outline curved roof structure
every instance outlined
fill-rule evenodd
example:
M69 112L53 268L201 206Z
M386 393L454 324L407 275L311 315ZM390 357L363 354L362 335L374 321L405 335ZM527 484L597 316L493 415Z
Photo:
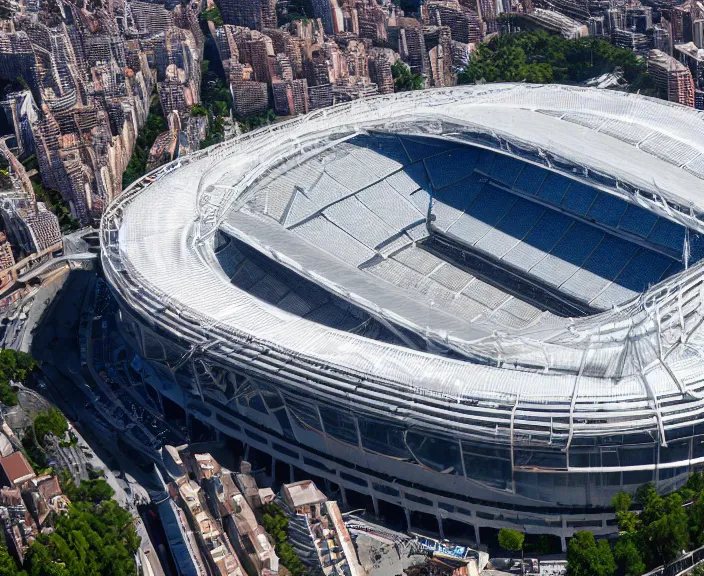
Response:
M499 84L405 93L345 104L260 130L167 165L130 188L107 209L102 222L103 264L112 286L134 311L191 345L192 353L209 354L220 361L247 362L278 374L304 365L326 377L326 393L401 417L414 417L441 428L449 417L456 428L496 438L521 431L527 439L569 445L576 436L648 431L666 445L670 429L702 421L704 377L702 326L702 264L699 260L698 233L704 229L704 117L699 112L640 96L572 87ZM423 413L417 402L435 406Z

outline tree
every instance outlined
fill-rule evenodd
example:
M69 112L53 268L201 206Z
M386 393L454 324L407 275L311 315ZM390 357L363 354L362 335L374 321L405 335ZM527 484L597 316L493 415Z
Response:
M586 531L575 532L574 537L569 541L567 553L567 570L568 576L612 576L617 568L612 552L606 539L596 542L593 533Z
M289 542L287 534L288 520L281 509L275 503L269 503L264 507L263 512L262 525L275 541L275 550L280 559L282 565L288 569L292 576L303 576L308 573L303 563Z
M689 530L687 513L680 495L675 493L669 495L662 499L662 515L645 526L643 536L653 557L652 558L655 563L666 563L674 559L689 547Z
M632 536L628 535L624 535L619 538L614 547L613 553L616 561L622 573L626 576L639 576L646 571L646 566L643 560L641 553Z
M633 83L633 91L647 86L647 73L644 61L640 60L629 50L616 48L604 40L593 38L566 39L559 35L551 35L544 31L537 31L497 36L487 43L481 44L467 66L458 75L458 84L502 81L548 83L555 82L568 83L581 82L589 78L620 69L627 81ZM517 16L506 16L513 19Z
M64 437L68 429L68 422L61 412L55 408L51 408L46 411L40 411L36 416L34 420L33 425L37 440L43 444L44 438L47 434L51 434L60 439Z
M224 26L224 21L219 10L217 6L213 6L212 8L202 11L200 15L202 19L210 21L217 27Z
M11 381L18 382L24 382L30 373L37 369L37 363L31 355L10 349L0 350L0 401L7 406L13 406L18 404L18 398L16 393L12 388Z
M395 92L408 91L423 89L425 85L423 78L420 74L413 74L408 65L399 59L393 64L391 68L394 81L394 88Z
M521 531L503 528L499 531L498 540L499 544L503 549L514 552L517 552L523 549L523 545L525 536Z
M619 530L623 532L634 532L639 527L640 523L637 513L630 511L632 500L632 496L624 492L618 492L612 500L612 505L615 509Z
M114 491L104 479L100 478L92 480L83 480L79 486L74 485L69 476L62 483L62 489L69 499L73 501L90 502L97 505L112 498Z
M3 544L0 548L0 576L27 576L26 572L19 570L15 561Z
M524 570L523 561L523 549L525 534L519 531L510 529L502 528L499 532L498 539L499 545L504 549L513 552L521 551L521 574Z
M88 501L79 500L92 492L85 488L83 484L69 495L75 499L70 506L68 515L62 514L56 518L53 532L49 534L40 534L27 551L25 564L30 576L132 576L137 573L134 557L141 541L134 528L131 514L122 508L113 500Z

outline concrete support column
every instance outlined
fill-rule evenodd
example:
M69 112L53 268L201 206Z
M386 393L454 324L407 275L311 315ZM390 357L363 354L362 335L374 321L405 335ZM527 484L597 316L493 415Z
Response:
M478 546L481 542L480 537L480 531L479 526L475 524L476 525L473 525L475 536L476 543Z
M563 535L560 536L561 546L562 551L564 554L567 550L567 544L566 537Z
M404 508L405 518L406 516L407 527L407 531L411 531L412 530L411 517L411 513L409 509L408 508Z
M295 481L294 478L294 469L293 465L289 464L289 471L290 473L289 478L289 482L292 483Z
M346 491L343 485L340 485L340 490L342 503L344 508L348 508L348 503L346 493Z
M271 474L272 482L272 486L275 486L276 482L276 459L272 454L271 463L271 470L272 470Z
M250 446L247 444L245 444L244 449L244 460L249 462L249 456Z
M436 516L438 524L438 529L441 541L445 539L443 524L443 520L438 511L436 514Z
M377 497L372 493L371 496L373 505L374 515L378 518L380 514L379 513L379 506Z

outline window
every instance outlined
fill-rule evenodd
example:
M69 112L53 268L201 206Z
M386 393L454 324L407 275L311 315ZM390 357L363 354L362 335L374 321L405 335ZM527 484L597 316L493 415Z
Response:
M320 411L325 431L327 434L341 441L354 445L358 445L357 430L355 424L354 417L349 414L330 407L320 405Z
M364 449L373 452L398 458L413 458L407 448L403 439L403 429L387 421L363 417L359 417L358 421L361 438Z
M430 507L432 507L433 503L429 500L426 498L407 493L406 495L405 493L405 499L410 500L408 501L414 502Z
M563 469L567 467L565 453L558 451L544 451L516 449L514 453L514 465L517 467Z
M510 450L504 447L469 443L468 441L462 441L462 447L464 459L465 471L468 478L496 488L507 489L512 483L512 472L510 458Z
M422 465L436 471L448 474L462 474L462 466L458 440L454 440L444 439L423 434L416 432L408 431L406 435L406 443L416 460Z
M363 487L368 487L367 481L345 472L340 472L340 477L343 479Z
M322 432L322 427L318 415L318 411L315 404L312 401L307 403L304 401L295 400L287 396L286 395L285 401L292 415L302 427L320 432Z
M283 402L277 390L271 386L262 382L258 382L258 386L260 391L260 394L263 398L269 410L273 411L283 407Z
M660 446L660 463L668 463L684 461L689 459L690 440L686 439L684 440L669 442L667 447Z
M400 496L399 491L389 486L373 483L372 485L375 490L380 493L396 497Z

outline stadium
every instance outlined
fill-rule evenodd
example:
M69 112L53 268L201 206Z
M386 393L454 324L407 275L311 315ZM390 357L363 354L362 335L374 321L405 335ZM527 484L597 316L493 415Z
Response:
M499 84L402 93L343 104L249 133L157 169L125 191L104 213L101 229L103 271L120 305L119 326L136 353L134 364L159 395L223 437L232 438L337 491L349 507L365 507L382 518L404 518L408 528L481 542L503 526L566 538L579 529L605 535L617 530L609 504L614 494L652 481L662 493L678 488L704 460L704 267L701 234L704 229L704 115L691 109L623 92L551 85Z

